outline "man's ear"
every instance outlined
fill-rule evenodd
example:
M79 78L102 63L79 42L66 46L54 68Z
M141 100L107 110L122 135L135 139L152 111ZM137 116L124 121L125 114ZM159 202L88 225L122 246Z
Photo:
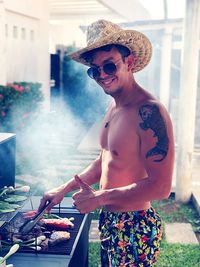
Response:
M129 68L127 69L132 71L134 68L134 61L135 63L134 57L131 53L127 58L128 67Z

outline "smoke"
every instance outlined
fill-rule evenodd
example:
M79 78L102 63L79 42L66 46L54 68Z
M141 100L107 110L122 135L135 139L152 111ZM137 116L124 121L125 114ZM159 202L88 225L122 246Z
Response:
M58 165L61 160L71 155L75 150L78 144L86 132L86 129L80 119L76 117L64 106L60 100L56 113L55 111L48 113L42 113L33 121L30 124L23 133L17 133L17 165L18 183L20 183L20 175L32 175L35 180L27 181L33 184L37 183L37 177L43 174L42 183L46 180L50 183L50 175L54 175L54 179L53 184L55 184L57 179L55 174L55 170L54 166Z
M66 54L62 61L62 67L63 97L64 101L74 115L80 118L86 125L91 126L96 120L100 116L105 112L105 109L109 100L108 99L101 88L92 80L87 76L87 67L81 64L76 63L70 59Z
M41 195L45 191L55 187L70 179L75 174L79 172L91 162L87 161L81 161L81 152L77 150L79 145L88 131L96 121L100 121L104 114L110 99L96 83L85 75L85 69L76 66L77 70L72 77L74 81L70 88L62 88L66 91L59 96L52 96L51 101L51 111L48 113L39 112L39 114L28 126L26 130L17 134L17 169L16 184L28 184L34 189L38 189L37 194ZM77 79L74 78L79 71L80 80L82 87L78 86Z

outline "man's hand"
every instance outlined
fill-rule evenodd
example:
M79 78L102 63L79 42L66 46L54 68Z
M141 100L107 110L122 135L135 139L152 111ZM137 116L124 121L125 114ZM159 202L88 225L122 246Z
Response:
M53 189L45 193L42 199L41 200L40 205L38 209L39 211L44 207L47 202L51 202L51 203L48 207L47 212L51 212L49 211L53 208L52 207L58 204L62 201L64 197L64 193L62 191L62 187L58 187L58 188Z
M88 213L92 211L93 211L100 206L98 195L98 192L100 191L96 191L86 183L80 179L80 178L77 174L75 177L76 182L80 185L80 189L78 192L74 193L72 197L74 201L74 206L82 213Z

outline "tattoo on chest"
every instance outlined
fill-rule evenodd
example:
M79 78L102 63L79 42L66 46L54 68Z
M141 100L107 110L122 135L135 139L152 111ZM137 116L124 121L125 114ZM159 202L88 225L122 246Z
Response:
M154 133L154 137L157 137L157 141L156 146L149 150L146 154L146 158L156 155L161 155L161 158L159 159L154 160L155 162L159 162L163 160L167 155L169 146L169 139L167 133L165 122L162 117L160 113L159 108L155 105L153 105L147 104L142 106L139 110L139 114L143 121L139 124L141 128L142 129L146 131L146 130L151 129Z

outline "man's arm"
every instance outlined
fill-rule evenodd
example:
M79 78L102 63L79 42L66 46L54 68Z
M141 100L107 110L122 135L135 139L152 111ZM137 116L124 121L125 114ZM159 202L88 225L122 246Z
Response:
M165 108L157 103L156 104L151 102L141 106L139 109L138 114L139 119L138 122L138 133L140 140L140 144L141 160L143 163L147 173L147 177L132 184L123 187L89 192L89 189L80 182L81 192L75 194L75 203L81 212L86 213L99 206L110 205L115 205L120 206L123 200L123 206L126 202L128 204L135 201L150 201L158 199L162 199L168 197L171 188L174 159L174 143L172 125L170 118Z
M60 203L63 199L66 194L79 188L79 185L76 180L74 176L73 178L60 186L49 191L45 193L41 201L39 208L40 211L47 201L51 201L51 204L48 209L49 210L54 206ZM99 182L101 175L101 153L100 156L95 160L84 170L78 175L84 182L90 185Z

